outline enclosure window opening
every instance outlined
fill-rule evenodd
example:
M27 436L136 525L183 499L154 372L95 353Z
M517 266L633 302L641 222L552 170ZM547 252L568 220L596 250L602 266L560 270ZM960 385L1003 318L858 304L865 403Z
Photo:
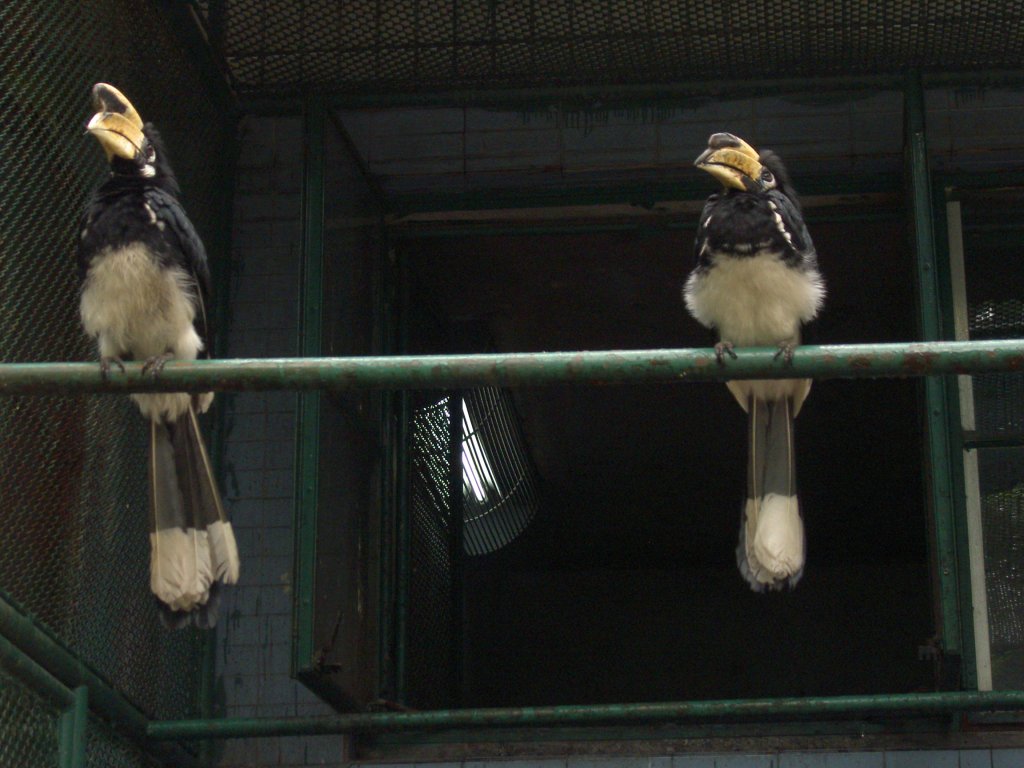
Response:
M490 497L500 495L500 491L491 462L485 449L481 442L470 414L465 400L462 400L462 434L465 436L462 443L462 455L463 493L465 498L469 499L471 494L477 503L484 504Z

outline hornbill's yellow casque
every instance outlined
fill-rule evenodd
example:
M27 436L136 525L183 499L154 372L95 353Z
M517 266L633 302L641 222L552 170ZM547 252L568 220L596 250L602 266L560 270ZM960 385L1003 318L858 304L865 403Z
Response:
M204 246L178 199L180 191L157 130L150 124L144 124L130 102L114 87L99 82L91 91L95 112L86 129L100 142L109 163L110 175L89 201L80 230L78 265L81 282L80 313L85 331L97 340L104 377L124 360L145 360L144 371L157 376L167 360L208 357L212 331L209 318L210 276ZM150 496L151 588L160 602L162 616L171 627L192 623L211 627L216 619L218 582L236 583L239 573L239 559L233 531L224 510L198 424L197 412L205 412L213 400L213 392L197 395L182 393L138 394L130 395L150 422L149 473Z
M709 197L700 216L695 246L697 262L682 291L687 308L700 323L718 332L717 356L724 365L726 354L735 357L733 346L777 346L789 361L800 340L801 326L817 316L825 297L824 282L818 270L816 251L803 220L799 202L781 160L772 151L757 152L744 141L726 132L711 135L707 149L694 163L721 181L726 189ZM748 415L748 486L741 522L737 560L741 573L755 591L795 586L802 574L805 558L805 532L796 492L792 423L811 387L810 379L729 381L727 386Z

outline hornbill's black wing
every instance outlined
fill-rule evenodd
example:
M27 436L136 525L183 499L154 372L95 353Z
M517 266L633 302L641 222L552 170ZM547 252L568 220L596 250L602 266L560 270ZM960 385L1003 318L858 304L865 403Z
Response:
M206 251L201 239L177 198L162 188L152 187L145 191L146 202L155 216L167 246L167 258L180 264L192 277L195 282L197 309L195 321L196 329L204 343L203 357L209 358L212 353L213 333L212 318L209 311L212 292L211 278Z

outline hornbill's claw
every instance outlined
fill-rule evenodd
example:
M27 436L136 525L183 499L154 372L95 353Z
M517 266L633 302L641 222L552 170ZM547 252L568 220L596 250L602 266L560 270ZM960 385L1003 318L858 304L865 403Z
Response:
M727 355L734 359L737 359L733 343L728 341L723 340L715 344L714 348L717 361L719 365L725 365L725 356Z
M113 365L119 368L123 374L125 371L125 367L121 359L115 356L102 356L100 360L100 370L101 376L104 381L109 380L111 366Z
M158 376L168 361L174 358L173 353L167 352L165 353L148 358L144 364L142 370L143 375L151 374L154 378Z
M781 356L783 356L785 364L792 365L796 344L792 342L783 342L778 345L778 349L774 356L775 361Z

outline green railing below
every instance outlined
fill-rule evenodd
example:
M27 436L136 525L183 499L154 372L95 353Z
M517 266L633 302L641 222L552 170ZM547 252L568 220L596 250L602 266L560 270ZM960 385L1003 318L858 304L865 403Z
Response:
M201 739L434 730L456 728L542 727L638 724L660 724L688 721L722 719L773 719L894 714L941 714L972 711L1012 711L1024 709L1024 691L946 692L791 698L774 698L604 705L463 709L405 712L359 713L320 717L281 718L232 718L212 720L154 721L148 727L148 737L158 740Z
M808 346L797 348L790 363L771 348L736 349L736 358L727 357L720 365L713 349L618 350L614 351L519 353L502 354L319 358L233 359L168 363L159 376L143 375L140 363L127 363L125 374L115 368L104 381L96 363L24 363L0 364L0 395L146 391L414 389L574 384L677 383L769 378L874 378L1024 371L1024 339L1013 340Z

